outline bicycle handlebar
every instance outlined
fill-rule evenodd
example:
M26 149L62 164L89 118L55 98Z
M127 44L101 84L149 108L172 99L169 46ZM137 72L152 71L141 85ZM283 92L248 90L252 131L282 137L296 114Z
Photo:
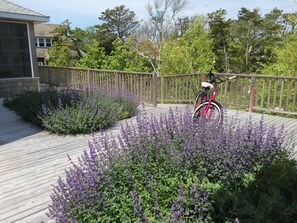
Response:
M210 83L216 86L216 85L232 79L236 78L236 76L232 76L224 80L219 77L210 71L208 74L208 79L209 83ZM217 80L218 78L219 82Z

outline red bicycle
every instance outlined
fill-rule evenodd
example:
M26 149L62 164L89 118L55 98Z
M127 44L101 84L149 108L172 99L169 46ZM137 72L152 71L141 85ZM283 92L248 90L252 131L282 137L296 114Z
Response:
M202 89L203 90L199 91L195 100L194 107L193 120L195 121L201 118L202 117L211 122L220 124L223 120L223 107L220 103L215 100L217 92L217 85L231 79L235 78L236 76L229 77L228 79L223 80L216 75L212 73L212 67L211 69L207 76L208 77L208 81L207 82L203 82L201 83ZM211 89L213 89L210 97L208 97L209 93Z

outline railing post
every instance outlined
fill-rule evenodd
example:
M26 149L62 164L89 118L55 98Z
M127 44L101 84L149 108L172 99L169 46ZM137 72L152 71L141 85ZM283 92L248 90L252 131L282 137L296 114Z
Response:
M88 82L87 84L88 92L92 91L91 90L91 86L92 88L91 83L91 77L90 68L88 68L87 73L87 80Z
M158 78L161 78L161 104L165 103L164 102L164 92L165 94L164 87L165 87L164 84L164 77L162 76Z
M255 96L255 84L256 80L255 76L252 76L251 85L250 94L251 92L250 99L249 108L249 112L252 112L253 111Z
M152 74L151 91L151 99L153 106L153 107L157 107L157 74L155 73Z
M206 76L208 76L204 73L202 73L201 76L201 82L205 82L206 80Z
M119 73L120 72L116 71L115 76L115 93L117 90L122 92L123 90L122 88L121 90L119 78Z
M51 73L51 68L47 67L47 71L48 81L49 86L52 86L51 79L51 75L52 71Z
M67 87L71 87L71 72L70 68L66 68L66 73L65 71L66 79L66 85Z

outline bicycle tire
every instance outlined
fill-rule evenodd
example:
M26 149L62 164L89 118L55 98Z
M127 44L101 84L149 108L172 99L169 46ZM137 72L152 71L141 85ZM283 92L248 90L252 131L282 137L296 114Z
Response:
M197 121L198 120L202 117L211 122L219 124L222 124L223 120L223 110L222 112L223 107L221 104L215 101L211 101L213 102L210 102L209 109L206 114L203 113L205 113L204 109L205 110L209 102L202 102L195 110L193 114L193 121Z
M194 105L194 112L198 106L203 102L204 102L205 99L207 95L205 92L206 91L199 91L195 100Z

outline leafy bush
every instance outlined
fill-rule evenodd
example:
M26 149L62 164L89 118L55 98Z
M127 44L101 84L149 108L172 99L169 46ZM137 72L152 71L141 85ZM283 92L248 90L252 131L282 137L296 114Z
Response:
M297 218L297 175L296 162L291 160L283 159L278 160L270 166L262 168L260 172L256 175L255 179L247 188L237 195L238 197L238 215L241 222L277 222L288 223L295 222Z
M114 96L110 96L103 92L99 91L88 92L79 89L63 88L52 88L41 92L28 92L10 99L5 99L3 104L7 107L14 110L26 120L31 121L36 124L43 127L52 133L65 134L89 133L112 125L118 120L128 118L135 114L138 105L138 101L135 96L119 93Z
M64 107L59 107L59 109L51 109L46 112L46 115L41 116L42 123L48 130L54 133L65 134L88 133L91 131L105 128L112 125L116 122L116 113L113 108L111 100L105 97L98 97L98 95L92 94L86 94L77 102L73 102L68 106Z
M25 120L34 122L36 124L40 125L41 123L40 119L38 119L38 115L41 109L41 101L40 96L38 92L26 92L22 95L17 96L12 99L5 98L3 102L5 106L13 110Z
M90 143L89 151L85 151L77 165L72 161L72 167L66 171L66 179L59 179L51 194L52 203L49 208L49 216L59 222L212 222L216 218L217 222L225 222L225 220L234 220L237 214L220 216L214 203L216 195L223 189L228 191L237 190L251 181L252 177L259 172L262 166L268 166L277 160L280 154L284 153L284 135L282 131L278 136L273 128L267 128L261 121L257 126L249 119L243 126L235 118L231 124L215 128L204 122L192 123L190 108L183 113L170 111L170 115L162 115L159 120L155 117L137 116L136 124L127 123L122 126L120 135L117 140L106 135L94 140ZM230 201L234 207L234 200Z
M82 91L74 89L66 88L62 88L58 90L57 88L49 88L44 91L39 92L33 91L28 91L20 95L16 96L12 98L8 98L4 99L4 106L5 106L13 110L24 119L28 121L32 121L34 123L38 125L42 125L42 120L38 117L43 111L43 109L47 110L48 109L54 109L58 107L65 107L69 105L74 101L78 101L81 96Z

